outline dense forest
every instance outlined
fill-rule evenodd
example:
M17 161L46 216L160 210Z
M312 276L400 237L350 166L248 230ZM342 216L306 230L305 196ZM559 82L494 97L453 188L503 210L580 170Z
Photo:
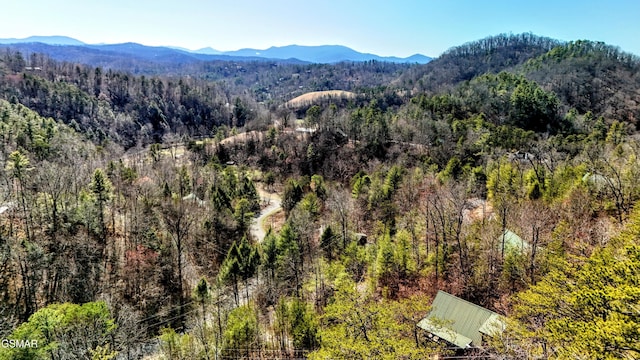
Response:
M0 359L237 359L242 358L407 359L471 357L489 359L640 358L640 208L639 159L640 59L609 45L584 40L565 43L529 34L500 35L458 46L425 65L401 65L376 62L324 65L215 62L193 65L185 74L146 74L54 61L42 55L5 50L0 61L0 338L37 342L37 347L0 347ZM459 349L430 337L416 325L427 313L439 289L505 316L506 329L480 347ZM300 94L320 90L349 90L354 97L318 99L299 108L283 104ZM521 247L508 243L506 233L521 239Z
M221 126L239 128L264 126L270 116L282 102L310 91L341 89L365 93L371 88L381 87L397 76L406 65L377 62L299 65L258 62L209 62L201 64L192 70L194 76L136 76L128 72L70 63L58 63L39 54L26 55L10 49L4 52L0 75L0 91L5 99L13 103L21 103L42 115L62 121L95 142L112 141L125 148L167 142L165 135L179 138L212 137Z

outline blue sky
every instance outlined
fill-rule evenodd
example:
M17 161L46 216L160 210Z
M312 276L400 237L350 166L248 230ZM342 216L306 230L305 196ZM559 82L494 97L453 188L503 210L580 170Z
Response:
M496 34L529 32L562 40L586 39L604 41L640 56L640 0L581 1L543 0L533 1L503 0L498 1L464 0L323 0L303 1L281 0L183 0L176 1L150 0L39 0L13 1L1 5L0 38L21 38L33 35L66 35L88 43L117 43L130 41L150 45L171 45L195 49L209 46L219 50L234 50L248 47L262 49L272 46L340 44L362 51L385 55L407 56L418 53L435 57L450 47Z

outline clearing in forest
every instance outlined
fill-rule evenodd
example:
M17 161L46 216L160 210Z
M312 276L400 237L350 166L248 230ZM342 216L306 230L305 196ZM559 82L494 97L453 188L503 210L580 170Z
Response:
M321 100L329 98L353 98L357 95L351 92L340 90L329 90L327 91L317 91L311 92L304 94L292 99L285 103L285 107L289 108L293 108L300 107L312 104Z

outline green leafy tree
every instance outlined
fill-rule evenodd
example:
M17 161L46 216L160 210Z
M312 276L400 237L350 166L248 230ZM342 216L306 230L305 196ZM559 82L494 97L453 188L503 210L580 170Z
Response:
M559 101L554 93L546 92L535 83L524 79L515 89L512 94L510 100L512 109L511 114L512 121L515 126L528 130L541 131L545 131L556 125L557 109Z
M289 293L295 292L298 296L302 283L302 251L299 242L299 236L294 229L289 223L285 223L279 234L277 245L278 251L277 264L277 275L282 285L286 284L289 288L285 291Z
M438 174L438 178L443 182L451 179L455 180L460 178L463 174L464 167L461 161L457 156L453 156L448 162L444 170Z
M317 105L312 105L306 112L306 121L307 121L309 125L313 126L318 124L322 113L322 109L321 107Z
M209 348L210 328L207 322L207 306L211 300L210 287L206 279L202 278L195 287L193 295L194 299L200 304L201 310L201 322L198 324L199 332L198 336L203 348L205 359L210 359L211 348Z
M394 164L387 173L384 183L383 189L384 195L387 199L391 199L400 186L403 176L404 170L399 166Z
M277 260L279 253L276 236L273 233L270 227L261 245L262 253L262 262L263 266L267 273L267 279L273 283L275 280L275 273L277 266Z
M227 318L226 328L224 332L223 354L232 354L236 355L243 352L248 358L252 349L257 349L259 344L259 332L257 315L255 309L248 305L243 305L232 310L229 314Z
M248 280L254 276L260 264L260 255L256 246L252 246L245 235L239 244L234 242L229 251L221 269L219 276L224 282L233 284L236 301L238 304L238 281L243 280L245 286L247 300L249 297L248 284Z
M15 150L9 156L9 160L6 165L6 169L14 180L14 185L16 196L19 200L24 215L25 223L24 221L26 234L28 239L32 239L32 234L31 217L27 210L27 193L25 189L25 183L28 178L27 174L30 162L28 157L18 150Z
M626 133L625 124L618 121L614 121L611 125L607 133L606 137L605 142L614 145L618 145L624 141Z
M234 125L237 127L243 127L250 118L251 114L251 110L247 106L238 96L234 102L233 115Z
M247 199L249 201L252 211L256 211L259 210L259 201L260 199L254 183L249 177L245 175L246 176L242 176L239 188L237 194L237 196Z
M158 163L160 159L161 155L161 144L157 143L151 144L151 145L149 149L149 154L151 158L154 165Z
M426 299L418 298L392 303L379 303L375 301L370 293L362 293L357 289L356 285L347 273L340 273L335 282L335 292L332 302L326 307L321 319L320 348L308 357L313 360L318 359L420 359L429 358L439 351L418 338L415 323L428 312Z
M501 160L493 165L489 173L487 181L487 187L488 199L492 202L493 206L497 211L501 224L503 233L507 228L508 213L517 202L521 199L522 179L519 175L518 170L512 163L505 160ZM505 255L505 241L503 236L500 246L500 253L502 259Z
M245 284L245 287L247 299L249 298L248 280L255 275L261 259L257 247L251 244L246 236L242 238L240 244L235 249L236 253L235 255L238 260L240 275Z
M387 232L378 243L378 252L376 262L376 275L377 275L379 284L387 290L391 290L394 295L397 290L396 287L398 286L397 279L397 271L394 256L394 250ZM387 288L392 285L392 290Z
M39 359L90 359L100 353L111 356L116 351L105 351L108 347L117 326L104 302L89 302L81 305L67 303L50 305L35 312L28 320L13 331L9 338L19 340L36 341L37 346L27 347L0 347L0 360Z
M216 211L221 212L228 211L231 207L231 200L224 188L220 184L214 183L211 187L210 196L213 206Z
M224 189L227 195L231 199L237 198L238 184L238 176L236 171L234 167L226 167L222 173L222 183L221 185Z
M352 196L357 199L361 194L365 193L367 189L371 184L371 179L369 175L362 173L357 173L352 180Z
M28 158L20 151L16 150L9 155L9 161L7 164L7 169L11 174L13 178L18 179L18 181L22 181L24 179L25 173L28 167L30 162Z
M378 284L382 289L385 296L395 299L401 282L411 277L413 268L413 263L410 259L409 251L410 235L407 230L402 229L395 237L393 243L388 233L383 236L378 242L378 250L375 267Z
M218 276L219 280L224 283L233 285L233 289L234 297L236 305L240 304L239 303L239 297L238 284L240 276L240 265L236 256L237 251L236 247L237 247L236 243L234 242L220 268Z
M511 328L515 338L521 338L522 345L528 348L531 356L542 356L552 358L578 358L603 359L636 358L640 356L640 322L638 316L638 307L640 303L640 246L635 242L640 234L640 213L635 211L621 235L604 248L593 253L589 258L570 262L555 258L553 269L539 283L517 296L513 317L516 321ZM517 351L516 345L503 343L501 350L506 353Z
M189 194L191 190L191 178L187 169L184 165L179 168L179 171L177 177L179 196L182 198Z
M327 190L326 185L324 179L321 175L315 174L311 176L311 181L310 183L311 189L315 194L317 197L323 201L326 200L327 196Z
M313 312L306 303L298 299L293 299L290 305L288 313L289 325L289 332L292 338L294 347L296 349L312 350L318 347L318 323L314 313Z
M287 341L288 331L288 323L289 309L286 296L281 296L278 301L275 307L275 315L274 328L275 336L278 342L279 346L282 351L288 350L289 346Z
M104 210L107 202L110 200L112 187L110 180L107 178L102 169L95 169L90 187L90 188L94 195L98 212L99 230L100 237L102 244L106 244L106 236L107 232L105 219L104 216Z
M105 346L99 346L94 350L90 350L91 358L91 360L110 360L115 359L118 354L118 352L114 351L111 350L111 346L108 344Z
M264 182L267 188L267 190L272 191L273 186L275 183L275 175L273 171L269 171L264 174Z
M526 286L526 271L525 267L526 263L526 255L517 250L511 249L506 254L504 260L501 277L501 286L509 293L514 293L519 290L520 290Z
M254 214L251 210L252 206L250 202L245 198L240 198L236 203L234 207L234 216L241 232L245 232L246 231L251 220Z
M331 226L327 226L322 233L320 239L320 246L325 256L329 260L333 260L336 254L335 254L337 246L337 237L333 230Z
M300 203L300 207L306 212L314 219L319 215L321 210L321 206L320 201L315 193L307 193L302 199Z
M194 355L197 353L193 337L189 334L180 334L171 328L163 328L159 337L160 341L160 351L167 359L184 360L193 359Z
M302 199L303 193L302 187L299 182L294 179L290 179L286 182L282 198L282 206L286 214L290 213L298 202Z

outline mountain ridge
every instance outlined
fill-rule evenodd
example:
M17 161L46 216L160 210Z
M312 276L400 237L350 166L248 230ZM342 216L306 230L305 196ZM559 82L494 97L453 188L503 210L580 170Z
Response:
M381 56L369 53L362 53L343 45L322 45L314 46L293 44L284 46L274 46L264 49L245 48L234 51L222 52L225 54L239 56L246 56L250 55L268 58L284 59L295 58L303 61L321 63L330 63L344 61L366 61L373 60L405 63L409 62L426 63L430 61L430 57L420 54L415 54L409 57L404 58L393 56Z
M34 43L44 43L50 45L75 45L79 46L87 44L77 39L65 36L59 36L55 35L53 36L30 36L26 38L0 38L0 44L11 44Z
M33 36L21 39L11 38L0 39L0 44L5 45L41 43L52 46L73 46L84 47L102 51L121 52L126 54L139 56L147 59L156 57L167 58L174 58L178 61L192 61L186 57L191 57L198 60L221 60L217 58L203 58L203 56L227 56L236 60L247 57L249 61L258 59L277 60L296 60L309 63L335 63L347 61L359 62L370 61L381 61L399 63L413 63L424 64L429 62L433 58L420 54L415 54L405 58L394 56L381 56L369 53L362 53L343 45L297 45L275 46L264 49L245 48L231 51L219 51L210 47L192 50L177 46L152 46L131 42L112 44L88 44L73 38L64 36ZM152 52L159 55L151 56Z

